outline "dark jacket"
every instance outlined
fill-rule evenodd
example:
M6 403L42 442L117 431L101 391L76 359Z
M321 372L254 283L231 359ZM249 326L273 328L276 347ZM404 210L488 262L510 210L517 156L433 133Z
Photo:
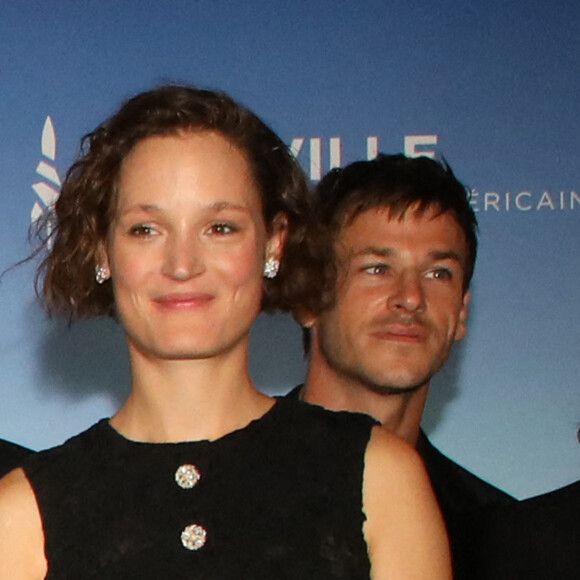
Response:
M580 480L554 491L522 501L515 505L494 513L481 543L481 553L479 557L482 563L481 578L492 578L496 580L575 580L580 578Z
M433 446L422 430L417 445L417 449L424 462L448 530L453 558L454 578L472 580L475 576L475 572L480 566L480 541L490 516L497 511L518 503L516 499L476 476L450 459ZM491 579L495 576L487 576Z

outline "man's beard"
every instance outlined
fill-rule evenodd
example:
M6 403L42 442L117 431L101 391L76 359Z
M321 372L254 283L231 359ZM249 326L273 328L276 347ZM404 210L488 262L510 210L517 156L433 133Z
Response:
M338 374L343 376L352 382L360 384L360 386L374 393L385 396L397 395L400 396L415 393L428 384L431 378L443 365L444 361L439 361L437 368L421 377L417 380L406 384L397 385L375 378L360 365L348 365L342 364L340 356L334 356L341 353L326 347L325 341L321 340L319 344L322 357L326 360L327 365Z

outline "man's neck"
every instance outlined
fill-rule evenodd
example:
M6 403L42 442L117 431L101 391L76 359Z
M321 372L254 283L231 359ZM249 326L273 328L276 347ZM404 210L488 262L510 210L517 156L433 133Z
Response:
M345 410L364 413L373 417L378 421L388 430L394 433L412 445L416 446L420 431L420 425L428 391L428 383L417 390L400 394L391 394L387 395L374 392L367 387L341 378L336 380L329 376L317 377L315 373L310 372L300 394L300 398L311 403L317 404L332 410Z

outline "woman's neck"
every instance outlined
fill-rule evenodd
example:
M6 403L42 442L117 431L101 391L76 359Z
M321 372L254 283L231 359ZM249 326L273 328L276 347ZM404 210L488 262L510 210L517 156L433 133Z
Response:
M112 425L125 436L133 440L156 442L172 442L208 439L216 439L230 432L243 427L266 412L274 404L270 398L257 391L251 380L245 356L214 357L209 359L191 360L153 360L132 351L131 356L133 378L131 393L123 406L111 421Z

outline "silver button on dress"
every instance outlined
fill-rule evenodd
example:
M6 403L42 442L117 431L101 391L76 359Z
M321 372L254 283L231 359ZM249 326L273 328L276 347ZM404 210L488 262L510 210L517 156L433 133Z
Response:
M194 487L199 481L201 477L200 473L196 466L191 464L186 464L179 466L175 473L175 480L178 486L184 489L190 489Z
M182 544L186 549L194 551L203 547L206 542L207 536L207 531L201 526L197 524L193 524L186 527L181 534L181 540Z

